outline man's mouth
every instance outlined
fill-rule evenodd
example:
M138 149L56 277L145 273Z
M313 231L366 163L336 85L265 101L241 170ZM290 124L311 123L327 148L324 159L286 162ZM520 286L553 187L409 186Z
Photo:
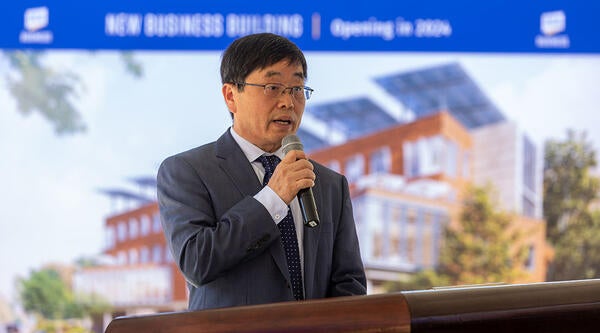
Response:
M289 125L291 124L291 120L277 119L273 121L279 124L285 125Z

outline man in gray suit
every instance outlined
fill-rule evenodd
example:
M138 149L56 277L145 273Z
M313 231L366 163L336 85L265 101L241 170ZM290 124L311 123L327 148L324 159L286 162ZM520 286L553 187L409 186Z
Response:
M303 53L294 43L278 35L264 33L243 37L233 42L223 54L221 66L222 94L233 119L233 126L216 141L167 158L158 171L158 199L165 236L176 261L187 280L190 294L189 309L193 310L341 296L366 294L366 279L360 254L347 181L345 177L307 158L302 151L293 150L284 155L281 148L282 138L296 132L300 124L306 101L314 90L305 86L307 67ZM313 191L320 222L315 228L304 226L297 197L298 190L311 187Z

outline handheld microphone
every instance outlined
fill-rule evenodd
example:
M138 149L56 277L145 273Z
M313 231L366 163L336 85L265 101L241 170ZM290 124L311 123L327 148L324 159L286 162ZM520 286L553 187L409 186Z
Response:
M300 205L304 224L310 227L316 227L319 223L319 219L312 189L311 187L302 189L296 194ZM287 155L288 151L295 150L303 151L303 146L298 136L293 134L290 134L283 138L282 143L282 151Z

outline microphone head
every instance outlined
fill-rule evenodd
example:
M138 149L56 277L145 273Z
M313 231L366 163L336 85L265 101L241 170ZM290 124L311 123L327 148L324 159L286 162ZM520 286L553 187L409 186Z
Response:
M286 154L290 151L292 150L296 150L303 151L303 146L298 136L294 134L290 134L286 136L285 136L282 141L282 150L284 154Z

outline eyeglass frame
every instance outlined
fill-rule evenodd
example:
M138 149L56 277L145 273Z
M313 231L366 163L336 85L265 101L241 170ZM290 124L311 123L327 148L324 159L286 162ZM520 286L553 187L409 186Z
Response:
M315 90L307 86L291 86L289 87L279 83L275 83L259 84L244 82L231 82L231 84L235 84L239 86L254 86L263 88L263 93L267 96L269 96L267 92L267 86L274 86L283 87L281 94L284 95L285 91L289 89L289 94L295 98L297 97L293 93L294 89L300 88L304 91L303 95L305 100L309 100Z

